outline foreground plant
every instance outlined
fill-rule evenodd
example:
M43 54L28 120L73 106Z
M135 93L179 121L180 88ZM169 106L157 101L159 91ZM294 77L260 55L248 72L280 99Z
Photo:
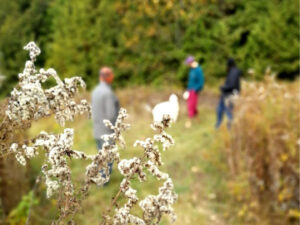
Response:
M164 151L165 150L174 144L172 137L165 132L164 129L170 127L171 121L170 116L164 116L164 117L161 123L153 123L152 128L159 133L152 138L149 138L144 141L136 141L135 146L139 146L143 148L144 152L143 156L140 158L136 157L128 160L124 159L118 164L118 168L124 177L123 181L121 183L119 192L113 201L115 202L121 192L129 199L123 207L117 209L113 219L113 224L158 224L163 214L170 214L172 221L177 220L172 206L177 199L177 195L173 189L173 184L171 179L168 174L160 171L158 167L162 165L162 162L159 147L155 144L160 142L163 146ZM141 183L146 180L145 168L155 177L159 180L165 180L163 186L159 190L158 196L150 195L141 201L140 201L139 205L143 211L143 218L139 218L130 214L131 208L138 203L138 198L136 194L137 191L130 186L130 180L136 175ZM111 220L109 217L105 217L104 223Z
M27 161L42 152L46 157L41 169L47 189L47 198L58 198L59 217L51 224L74 223L73 217L78 213L82 202L88 194L91 185L101 186L109 181L108 164L112 162L118 163L118 168L124 178L120 185L120 189L111 203L109 208L103 214L103 224L158 224L164 214L169 214L174 222L176 217L172 206L177 198L172 181L168 174L160 171L159 166L163 165L160 153L160 144L164 151L174 144L173 138L164 131L171 126L170 116L165 115L161 123L153 123L152 128L159 133L143 141L137 141L135 145L144 148L143 156L139 158L125 159L120 159L119 148L126 146L122 134L131 126L123 121L128 117L125 109L120 110L116 123L112 124L108 121L103 122L115 132L111 134L102 136L105 142L101 151L94 155L89 155L73 149L73 142L74 130L69 128L64 129L63 133L57 134L50 134L43 131L33 139L16 139L16 133L20 134L30 127L33 121L52 115L61 126L65 126L65 122L74 119L75 115L86 113L90 116L90 106L86 100L81 100L78 104L74 98L80 87L85 88L85 82L79 77L67 78L62 81L54 69L41 69L37 71L34 64L36 58L41 52L34 42L31 42L23 48L29 51L30 59L25 64L24 71L19 74L19 85L11 92L11 96L8 100L3 121L0 126L0 137L2 141L0 147L1 156L4 157L9 154L14 154L20 165L26 165ZM159 190L159 195L150 195L139 202L136 192L130 185L130 180L137 176L142 183L146 180L145 169L159 180L164 180L164 184ZM89 160L90 164L86 167L85 180L80 188L75 188L72 182L72 173L67 160ZM51 77L55 78L56 86L45 90L41 84ZM143 212L142 218L129 213L134 205L139 205ZM117 200L122 196L128 198L128 202L120 209L117 204ZM112 207L116 207L115 214L111 215Z
M54 69L41 69L37 71L34 64L36 58L40 53L40 49L36 46L34 42L31 42L23 48L29 52L30 60L26 61L24 71L18 75L19 79L19 84L12 91L5 110L2 123L0 125L0 155L8 154L8 150L16 138L17 134L30 127L32 122L51 115L54 115L58 123L64 127L65 121L72 120L76 114L82 114L86 112L90 115L90 107L86 100L81 100L81 103L76 103L74 99L79 90L79 87L85 88L85 82L79 77L67 78L62 81L58 76ZM11 151L18 151L18 158L23 165L27 162L23 159L32 157L35 152L34 150L28 150L20 143L17 145L13 145ZM55 86L49 89L44 89L41 84L51 77L55 78L56 84ZM31 142L31 140L25 140L24 142Z

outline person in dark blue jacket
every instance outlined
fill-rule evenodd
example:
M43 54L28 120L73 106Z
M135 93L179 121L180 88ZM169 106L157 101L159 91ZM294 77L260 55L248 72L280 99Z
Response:
M186 58L185 63L187 65L190 67L188 79L188 84L187 89L189 94L188 95L187 103L188 109L188 114L189 118L194 118L197 114L198 93L203 89L204 83L204 75L202 69L199 65L195 60L194 56L190 56Z
M228 129L230 129L232 120L233 120L233 103L231 100L231 98L233 94L238 94L240 91L240 77L242 74L241 70L239 70L236 66L234 59L230 58L227 62L227 72L228 72L226 80L224 85L220 87L221 95L219 103L217 109L217 119L216 128L219 128L222 122L224 113L225 112L228 118L228 122L227 125Z

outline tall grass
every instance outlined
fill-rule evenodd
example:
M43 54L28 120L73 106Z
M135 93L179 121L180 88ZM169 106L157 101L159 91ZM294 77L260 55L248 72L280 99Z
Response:
M297 83L279 83L275 81L273 77L267 76L265 80L261 83L253 82L246 82L242 84L243 90L241 96L236 99L235 104L235 120L231 131L227 132L222 132L219 137L224 145L218 147L222 149L222 153L227 162L228 170L225 171L227 179L226 183L228 190L230 201L238 206L230 212L242 221L252 224L294 224L300 219L299 202L299 146L300 142L299 125L299 91Z

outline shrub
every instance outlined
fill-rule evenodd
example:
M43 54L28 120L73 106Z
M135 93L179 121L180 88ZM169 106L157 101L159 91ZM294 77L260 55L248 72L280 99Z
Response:
M267 220L269 224L286 224L300 218L299 205L299 147L300 141L299 126L299 99L298 90L295 84L279 83L274 79L274 76L266 76L265 81L261 83L251 82L244 82L242 86L243 90L241 96L236 99L235 120L233 128L228 135L223 135L223 139L229 148L225 152L230 170L230 178L228 184L231 196L237 201L243 203L242 207L238 209L237 214L248 222L251 221L257 224L263 218Z

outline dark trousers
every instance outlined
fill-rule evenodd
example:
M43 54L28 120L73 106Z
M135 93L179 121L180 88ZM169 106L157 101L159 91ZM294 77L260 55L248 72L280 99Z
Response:
M233 118L233 103L230 101L228 101L228 104L225 104L225 99L226 97L222 95L220 99L219 103L217 107L217 121L215 127L218 128L219 128L221 124L223 119L224 113L225 112L228 118L228 122L227 125L228 129L230 129Z
M104 140L100 139L95 139L97 145L98 151L101 151L102 149L103 143L104 145ZM109 171L109 176L112 172L112 169L113 163L108 163ZM103 170L100 170L100 172L105 179L106 175Z

